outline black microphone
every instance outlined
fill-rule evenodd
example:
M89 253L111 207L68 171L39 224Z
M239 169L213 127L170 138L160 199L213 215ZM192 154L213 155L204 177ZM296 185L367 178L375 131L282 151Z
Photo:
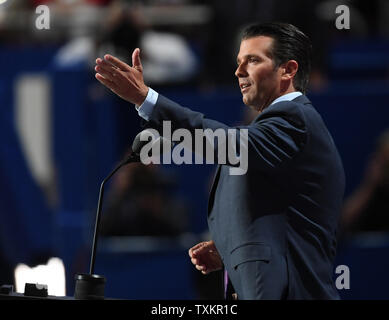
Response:
M99 229L100 221L104 191L104 187L106 182L123 166L127 164L136 162L140 162L140 153L143 146L150 142L144 138L148 136L155 140L153 143L158 143L159 135L157 137L150 129L145 129L137 134L137 135L134 139L132 146L132 151L127 158L120 163L101 183L98 204L95 222L95 226L93 242L91 259L90 264L90 270L89 274L93 274L94 272L95 258L97 246L98 233Z
M103 198L104 194L104 187L107 181L123 166L130 163L140 162L140 153L143 146L150 142L143 137L152 137L153 143L158 143L159 136L156 137L152 130L146 129L139 133L138 133L133 142L132 146L132 150L127 158L120 162L118 166L116 166L102 182L100 188L97 210L96 215L91 257L90 264L89 274L76 274L75 299L104 299L104 292L105 278L102 276L94 274L95 261L97 248L100 225Z
M130 155L128 159L133 159L133 157L137 156L138 161L141 161L140 157L143 156L144 158L142 162L147 164L154 161L152 160L157 160L156 157L159 157L166 153L170 153L174 145L172 141L160 135L157 130L153 129L146 129L137 134L133 142L132 148L134 155ZM152 156L150 159L148 154L141 155L141 150L145 145L151 143L150 150L156 151L156 154L152 154Z
M159 144L159 148L158 149L161 153L157 155L161 155L165 152L170 152L172 148L172 142L167 139L164 137L159 135L159 133L154 129L146 129L138 133L133 142L132 149L135 154L139 155L141 152L142 147L151 142L152 143L151 148L152 149L157 145L155 144Z

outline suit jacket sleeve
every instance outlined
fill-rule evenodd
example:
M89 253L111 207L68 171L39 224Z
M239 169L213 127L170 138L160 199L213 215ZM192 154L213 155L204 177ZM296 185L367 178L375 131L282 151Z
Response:
M253 160L259 168L269 170L281 167L293 159L304 147L308 138L308 134L303 113L300 105L292 101L288 101L277 103L269 107L253 121L250 125L233 127L211 119L206 118L204 114L185 108L161 95L160 95L154 108L147 126L156 129L161 133L163 125L163 121L171 121L172 130L183 128L189 130L193 135L195 129L208 129L215 130L219 129L227 131L231 129L247 129L248 133L248 157L249 165ZM236 150L242 150L243 146L240 145L240 130L236 130ZM217 141L214 145L214 153L217 160L218 150Z

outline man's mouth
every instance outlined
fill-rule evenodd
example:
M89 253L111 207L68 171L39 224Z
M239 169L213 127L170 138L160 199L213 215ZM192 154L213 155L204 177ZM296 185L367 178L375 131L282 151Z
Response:
M248 83L241 83L240 86L241 92L243 93L249 90L249 87L252 85Z

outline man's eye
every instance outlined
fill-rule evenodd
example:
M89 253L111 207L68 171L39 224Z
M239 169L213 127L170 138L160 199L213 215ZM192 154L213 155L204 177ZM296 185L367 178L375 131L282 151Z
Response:
M251 58L248 60L250 63L254 63L259 62L259 60L255 58Z

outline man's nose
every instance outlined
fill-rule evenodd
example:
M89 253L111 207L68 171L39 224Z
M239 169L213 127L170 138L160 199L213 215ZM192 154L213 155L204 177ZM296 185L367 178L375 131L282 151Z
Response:
M246 77L248 75L244 64L243 63L239 65L238 66L235 72L235 76L239 78L242 77Z

